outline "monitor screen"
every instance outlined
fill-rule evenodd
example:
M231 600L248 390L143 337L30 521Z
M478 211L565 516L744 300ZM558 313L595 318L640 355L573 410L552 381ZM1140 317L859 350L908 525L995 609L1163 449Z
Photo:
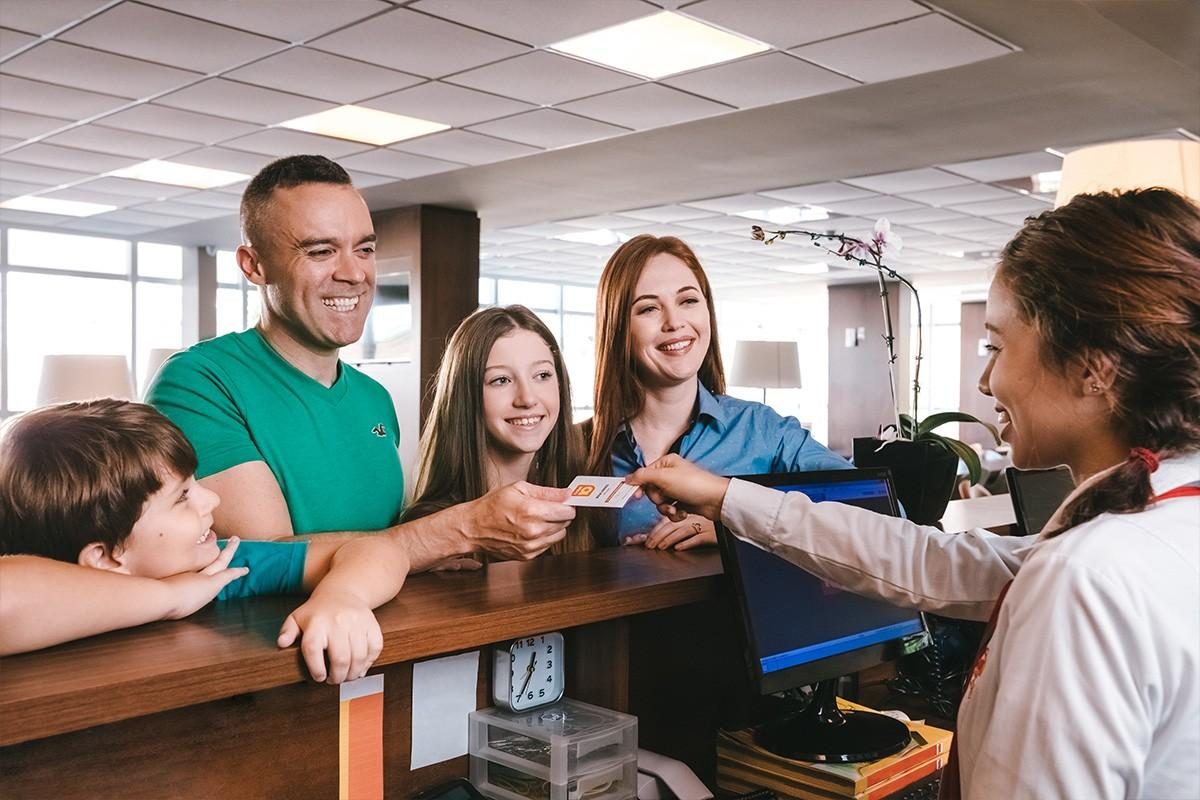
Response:
M1022 470L1012 467L1006 468L1006 477L1009 487L1019 534L1024 535L1040 533L1058 508L1074 488L1074 481L1069 469L1064 466L1050 469Z
M781 558L738 539L722 528L720 534L724 564L742 613L751 669L763 694L836 677L899 656L898 641L926 630L921 613L840 590ZM816 502L841 502L895 517L897 506L888 469L860 469L747 477L742 478L784 491L800 491Z

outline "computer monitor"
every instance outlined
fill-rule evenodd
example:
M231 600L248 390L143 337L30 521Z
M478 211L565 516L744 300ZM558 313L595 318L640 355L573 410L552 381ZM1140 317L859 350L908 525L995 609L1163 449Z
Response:
M1047 469L1023 470L1012 467L1006 468L1005 472L1017 525L1017 535L1039 534L1058 508L1074 488L1074 481L1070 471L1066 466Z
M743 541L718 524L718 535L724 567L742 620L749 671L758 692L766 694L815 683L818 687L808 708L797 715L763 724L756 733L760 745L784 756L811 761L869 761L898 751L909 743L908 728L885 715L838 712L836 705L836 678L900 656L906 644L927 633L921 613L840 590L782 558ZM897 517L898 507L889 469L877 468L747 476L740 478L787 492L800 491L816 502L840 502Z

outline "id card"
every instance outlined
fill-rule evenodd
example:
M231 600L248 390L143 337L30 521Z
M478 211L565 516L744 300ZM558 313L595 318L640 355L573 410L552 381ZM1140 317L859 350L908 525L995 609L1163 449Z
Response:
M616 508L622 508L636 491L636 487L624 482L620 477L578 476L567 486L569 497L564 501L567 505L578 506Z

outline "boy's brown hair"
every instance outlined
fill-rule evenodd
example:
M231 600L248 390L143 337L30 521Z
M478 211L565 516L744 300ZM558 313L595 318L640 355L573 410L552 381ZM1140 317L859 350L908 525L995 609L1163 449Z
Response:
M0 432L0 554L31 554L75 563L84 546L100 541L109 551L120 548L141 515L146 501L163 486L163 475L191 476L197 465L195 452L180 429L149 405L107 398L48 406L12 418Z

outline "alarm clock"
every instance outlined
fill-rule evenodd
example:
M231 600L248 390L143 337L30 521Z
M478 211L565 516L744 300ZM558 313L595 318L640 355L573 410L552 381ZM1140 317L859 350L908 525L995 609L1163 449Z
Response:
M509 645L497 645L494 650L493 699L495 704L516 712L520 712L557 702L562 698L565 687L563 636L556 631L513 640Z

